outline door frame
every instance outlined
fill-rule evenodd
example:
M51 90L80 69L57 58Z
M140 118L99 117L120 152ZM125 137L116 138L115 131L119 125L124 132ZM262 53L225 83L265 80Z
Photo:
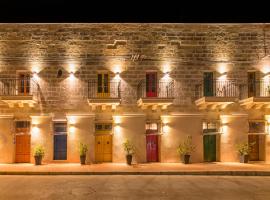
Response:
M15 163L30 163L31 161L31 134L27 133L16 133L15 136ZM18 162L17 159L17 137L18 137L21 136L29 136L29 144L30 142L29 147L29 160L25 162Z
M160 162L160 149L161 137L160 137L161 135L156 132L152 132L154 133L147 133L146 136L146 140L145 138L146 142L146 161L150 163L153 162ZM149 161L148 159L148 155L147 157L148 153L147 142L147 137L149 136L156 136L157 144L157 148L156 157L157 157L156 161Z
M204 162L217 162L217 142L218 134L204 134L203 137L203 158ZM209 160L207 159L211 156L209 155L206 156L207 153L209 153L209 151L206 152L206 150L205 146L206 148L205 144L206 146L205 141L205 137L213 137L215 138L214 142L215 140L215 147L214 145L215 150L214 148L215 152L214 150L215 153L213 157L215 157L215 159L213 160Z
M113 134L109 133L97 133L94 135L95 139L94 137L95 142L94 153L95 159L95 163L113 162ZM103 161L97 161L96 158L97 157L96 154L96 137L100 137L99 136L101 137L106 136L110 136L111 138L111 161L104 161L104 157L102 160ZM104 150L103 153L104 155ZM103 139L102 140L103 142Z
M31 91L31 72L26 70L17 70L16 73L17 82L16 84L17 90L17 94L20 95L30 95ZM24 92L21 92L21 88L23 87ZM23 85L22 87L21 83L23 79ZM24 75L24 77L22 80L21 76ZM27 84L29 84L28 88L27 90Z

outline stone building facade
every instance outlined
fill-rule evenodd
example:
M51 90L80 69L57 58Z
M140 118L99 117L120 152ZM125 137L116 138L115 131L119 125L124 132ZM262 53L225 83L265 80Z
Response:
M270 70L270 58L268 54L270 38L270 24L86 24L70 24L0 24L0 163L34 162L33 154L35 146L41 143L45 148L45 162L79 162L78 143L83 142L89 146L86 162L125 162L125 153L121 144L127 139L133 143L136 149L135 162L181 162L176 150L178 146L190 134L196 149L191 155L191 162L217 161L226 162L237 162L239 158L235 145L242 142L256 143L252 148L251 156L254 161L270 161L269 127L270 83L268 77Z

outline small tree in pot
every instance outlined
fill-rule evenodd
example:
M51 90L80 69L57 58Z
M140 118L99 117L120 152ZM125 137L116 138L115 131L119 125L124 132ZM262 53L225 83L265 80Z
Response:
M236 145L237 150L240 155L240 162L243 163L248 163L249 159L249 154L252 146L255 145L256 142L251 143L245 142L241 143L240 143Z
M188 164L189 164L190 157L191 153L195 151L195 147L196 146L192 145L192 136L189 135L185 141L178 146L177 151L181 158L183 163Z
M35 145L34 151L35 165L41 165L42 161L43 156L44 158L45 152L44 147L41 145L37 145L36 147Z
M79 146L80 160L80 162L83 166L86 162L86 154L88 150L88 146L86 144L80 143Z
M135 152L135 146L134 148L133 144L131 144L129 140L126 140L123 144L124 149L126 153L126 160L128 165L131 165L132 161L132 156Z

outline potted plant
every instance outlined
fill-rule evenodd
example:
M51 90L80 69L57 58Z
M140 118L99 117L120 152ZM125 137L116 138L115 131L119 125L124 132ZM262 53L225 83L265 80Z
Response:
M189 164L190 157L191 153L195 151L195 147L192 143L192 136L189 135L184 142L179 145L177 149L177 153L179 154L181 158L183 163L188 164Z
M86 154L88 150L88 146L86 144L80 143L79 146L80 160L80 162L83 166L86 162Z
M131 165L132 161L132 157L135 152L135 146L134 148L133 144L131 144L129 140L126 140L123 144L124 149L126 153L126 160L128 165Z
M45 153L44 148L42 145L37 145L34 149L34 155L35 161L35 165L41 165L42 161L42 157L43 158Z
M255 142L249 144L248 142L243 142L236 145L237 150L240 155L240 162L243 163L248 163L249 159L249 154L252 146L255 145Z

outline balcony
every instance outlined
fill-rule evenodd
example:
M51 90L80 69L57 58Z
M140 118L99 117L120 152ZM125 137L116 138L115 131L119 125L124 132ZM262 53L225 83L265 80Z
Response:
M21 79L15 79L17 78L11 79L5 78L1 78L0 81L0 101L4 102L4 103L8 104L8 106L12 108L17 105L22 108L26 105L30 107L34 107L38 100L38 94L39 88L37 83L33 80L29 78Z
M138 99L137 103L140 108L145 109L152 106L152 110L156 110L158 106L162 108L162 109L166 109L167 107L168 106L172 104L174 99L174 82L172 81L161 81L156 84L151 86L147 85L145 80L143 80L138 84L137 91Z
M248 109L253 109L270 108L270 79L260 79L262 80L257 80L253 82L249 83L246 84L241 86L241 99L239 103L245 108Z
M226 108L229 105L234 103L238 101L239 95L239 87L236 81L237 80L235 80L230 79L222 80L215 79L211 81L207 85L202 83L195 86L195 95L197 100L195 102L196 106L200 109L208 109L213 110L217 109L221 110Z
M95 80L89 80L88 83L88 102L92 109L92 110L96 110L97 107L101 107L102 110L106 110L107 107L111 107L112 110L115 110L117 105L119 105L121 101L120 92L121 82L119 81L110 81L109 84L103 85L105 84L98 85L97 81Z

